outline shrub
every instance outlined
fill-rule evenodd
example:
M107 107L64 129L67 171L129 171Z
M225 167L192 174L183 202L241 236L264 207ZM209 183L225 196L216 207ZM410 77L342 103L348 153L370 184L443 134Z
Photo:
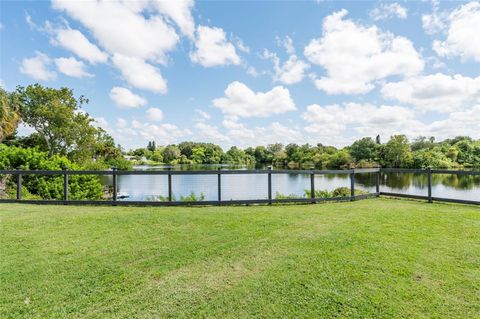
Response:
M347 187L338 187L340 188L336 188L332 193L332 197L347 197L351 196L351 189Z
M201 194L197 195L192 191L190 194L185 196L181 195L180 197L180 201L185 202L191 202L202 201L206 198L204 193L199 193ZM152 196L147 196L146 199L148 201L157 201L166 202L170 201L168 196L158 195L150 195ZM172 194L172 202L176 201L176 197Z
M198 196L192 191L189 195L185 196L180 196L180 201L185 202L191 202L202 201L205 199L205 195L204 193L200 193Z
M275 199L292 199L301 198L301 196L294 194L290 194L286 195L279 192L276 192Z
M34 148L24 149L12 146L0 145L0 169L4 170L20 168L24 170L60 170L64 169L75 170L79 170L83 168L69 161L66 157L56 155L50 158L48 157L46 152L41 152ZM25 194L30 194L45 199L63 199L63 175L24 175L22 178L22 185L26 190ZM89 199L93 200L102 198L102 185L98 176L80 175L69 175L69 197L76 200L85 199ZM16 182L12 177L7 180L7 193L12 192L11 188L15 188Z

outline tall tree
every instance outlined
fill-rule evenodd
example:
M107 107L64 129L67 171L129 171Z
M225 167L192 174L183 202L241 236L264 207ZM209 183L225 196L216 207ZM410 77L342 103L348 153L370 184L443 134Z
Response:
M94 120L85 113L80 110L83 104L88 103L88 100L81 95L78 100L73 96L73 91L67 88L53 89L36 84L25 87L18 87L16 93L22 104L21 113L23 121L28 125L34 128L44 140L50 157L54 154L68 155L72 150L82 148L87 148L92 145L96 132L95 128L91 125Z
M165 147L163 151L163 158L164 162L169 163L170 163L180 158L181 154L180 149L175 145L169 145Z
M375 161L377 157L378 144L370 137L366 137L356 141L352 144L350 148L350 152L353 157L356 161L364 160L371 161Z
M0 143L7 137L11 135L15 132L17 127L20 120L20 111L21 103L18 97L15 93L10 93L0 87Z
M405 135L396 135L391 137L391 138L385 146L383 150L383 157L384 166L391 167L402 167L409 168L412 164L412 154L410 146L407 139Z

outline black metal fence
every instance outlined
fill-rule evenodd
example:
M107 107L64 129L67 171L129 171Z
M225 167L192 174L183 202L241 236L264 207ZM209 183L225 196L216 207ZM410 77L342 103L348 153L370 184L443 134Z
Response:
M185 171L166 170L160 171L120 171L115 169L102 171L87 171L65 170L58 171L42 170L0 170L0 175L11 175L15 177L16 188L16 199L6 198L0 199L0 203L60 204L65 205L69 204L106 205L152 205L165 206L188 205L223 205L289 203L315 203L327 201L350 201L382 196L401 197L426 200L429 202L438 201L480 205L480 193L478 201L435 197L432 193L432 174L480 175L480 172L453 170L416 169L389 169L371 168L369 169L332 170L207 170ZM167 176L168 186L168 197L163 201L136 200L122 201L118 199L118 177L123 175L160 175ZM176 201L173 196L172 179L176 175L217 175L217 199L200 201ZM267 199L259 199L227 200L222 199L222 175L240 175L242 174L261 174L267 176ZM112 176L112 198L108 200L74 200L69 198L69 178L74 175ZM28 199L22 199L22 177L28 175L46 175L63 176L63 196L62 200ZM381 176L386 173L405 173L428 174L427 195L419 195L385 192L381 190ZM273 198L272 189L272 177L276 174L310 174L309 197L295 198ZM334 197L316 197L315 176L327 174L348 174L350 182L350 196ZM375 191L370 193L357 195L355 188L355 175L367 173L375 173Z
M449 202L467 204L480 205L480 191L478 195L478 200L470 200L450 198L440 197L436 197L432 192L432 178L434 174L447 174L452 175L475 176L480 176L480 171L447 170L445 169L397 169L383 168L380 169L381 173L399 173L422 174L426 174L427 178L427 194L423 195L418 195L398 193L380 191L379 194L382 195L394 197L410 198L414 199L427 200L430 204L434 201L445 202Z

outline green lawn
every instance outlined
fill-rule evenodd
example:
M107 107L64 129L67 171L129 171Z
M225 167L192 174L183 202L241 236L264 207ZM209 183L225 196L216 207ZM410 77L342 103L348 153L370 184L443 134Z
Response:
M306 205L181 208L37 206L0 204L0 318L130 318L188 317L235 318L256 317L441 318L480 318L480 207L386 199L373 199L354 202Z

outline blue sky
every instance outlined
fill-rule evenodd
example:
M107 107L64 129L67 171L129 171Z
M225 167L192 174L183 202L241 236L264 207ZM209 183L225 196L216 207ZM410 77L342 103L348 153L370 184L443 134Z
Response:
M55 1L1 1L1 36L1 84L9 90L36 82L53 87L68 86L78 95L85 95L91 102L83 108L121 144L127 148L143 146L149 139L161 144L190 140L214 142L226 147L231 145L246 146L277 142L320 143L343 146L361 137L381 135L384 141L392 134L405 134L410 138L433 135L440 139L461 135L480 137L480 2L397 1L196 1Z

